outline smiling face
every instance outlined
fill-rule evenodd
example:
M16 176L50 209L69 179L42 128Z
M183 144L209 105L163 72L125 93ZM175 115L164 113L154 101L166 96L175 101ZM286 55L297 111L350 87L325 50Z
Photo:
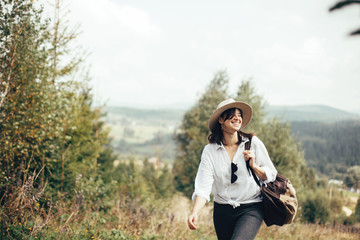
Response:
M242 114L241 110L237 109L229 109L223 113L219 119L219 122L222 126L222 130L225 132L232 134L240 130L242 122Z

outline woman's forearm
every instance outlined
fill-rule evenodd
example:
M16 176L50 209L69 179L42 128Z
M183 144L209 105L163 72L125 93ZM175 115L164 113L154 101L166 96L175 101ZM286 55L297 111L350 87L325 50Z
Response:
M200 196L196 196L194 202L194 204L192 212L193 213L199 214L199 213L201 210L205 205L207 201L206 199Z
M257 176L264 181L268 180L264 169L259 166L255 163L255 156L254 152L247 150L246 149L243 153L244 155L245 161L249 161L249 164L252 169Z
M255 164L251 165L253 166L249 166L253 169L254 172L261 180L266 181L267 179L266 173L265 173L264 169Z
M188 225L191 230L194 230L198 228L197 225L198 217L199 213L201 210L205 205L207 201L205 198L198 196L195 197L194 205L193 209L188 219Z

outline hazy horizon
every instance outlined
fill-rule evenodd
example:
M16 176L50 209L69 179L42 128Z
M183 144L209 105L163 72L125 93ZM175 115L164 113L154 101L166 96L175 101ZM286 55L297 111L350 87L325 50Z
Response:
M160 104L156 105L144 104L134 104L130 105L122 104L105 104L107 108L108 107L132 108L136 109L157 110L163 110L161 109L168 110L177 109L185 111L190 109L195 103L188 103L184 102L182 103L178 102L180 103L168 104ZM359 115L360 117L360 109L357 113L357 111L349 111L345 109L334 107L328 105L318 104L309 104L287 105L275 105L265 104L265 109L274 108L281 108L285 109L289 108L308 107L314 107L318 106L332 109L345 112L351 114Z

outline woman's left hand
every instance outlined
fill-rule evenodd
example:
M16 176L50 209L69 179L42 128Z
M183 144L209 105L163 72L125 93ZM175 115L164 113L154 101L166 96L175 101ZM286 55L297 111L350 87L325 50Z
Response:
M246 150L243 152L245 161L249 161L249 164L250 166L254 171L257 176L264 181L268 180L267 179L266 173L265 173L264 169L259 166L255 163L255 153L251 152L253 151Z
M252 151L248 150L246 150L243 152L245 161L249 161L250 168L251 167L253 167L255 162L255 155Z

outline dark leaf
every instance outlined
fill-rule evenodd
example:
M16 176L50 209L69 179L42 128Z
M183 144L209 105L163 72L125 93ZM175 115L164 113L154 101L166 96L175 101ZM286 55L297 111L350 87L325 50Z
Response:
M348 1L342 1L337 3L332 7L328 10L331 11L333 11L337 9L339 9L345 6L353 4L360 4L360 0L350 1L346 0Z

